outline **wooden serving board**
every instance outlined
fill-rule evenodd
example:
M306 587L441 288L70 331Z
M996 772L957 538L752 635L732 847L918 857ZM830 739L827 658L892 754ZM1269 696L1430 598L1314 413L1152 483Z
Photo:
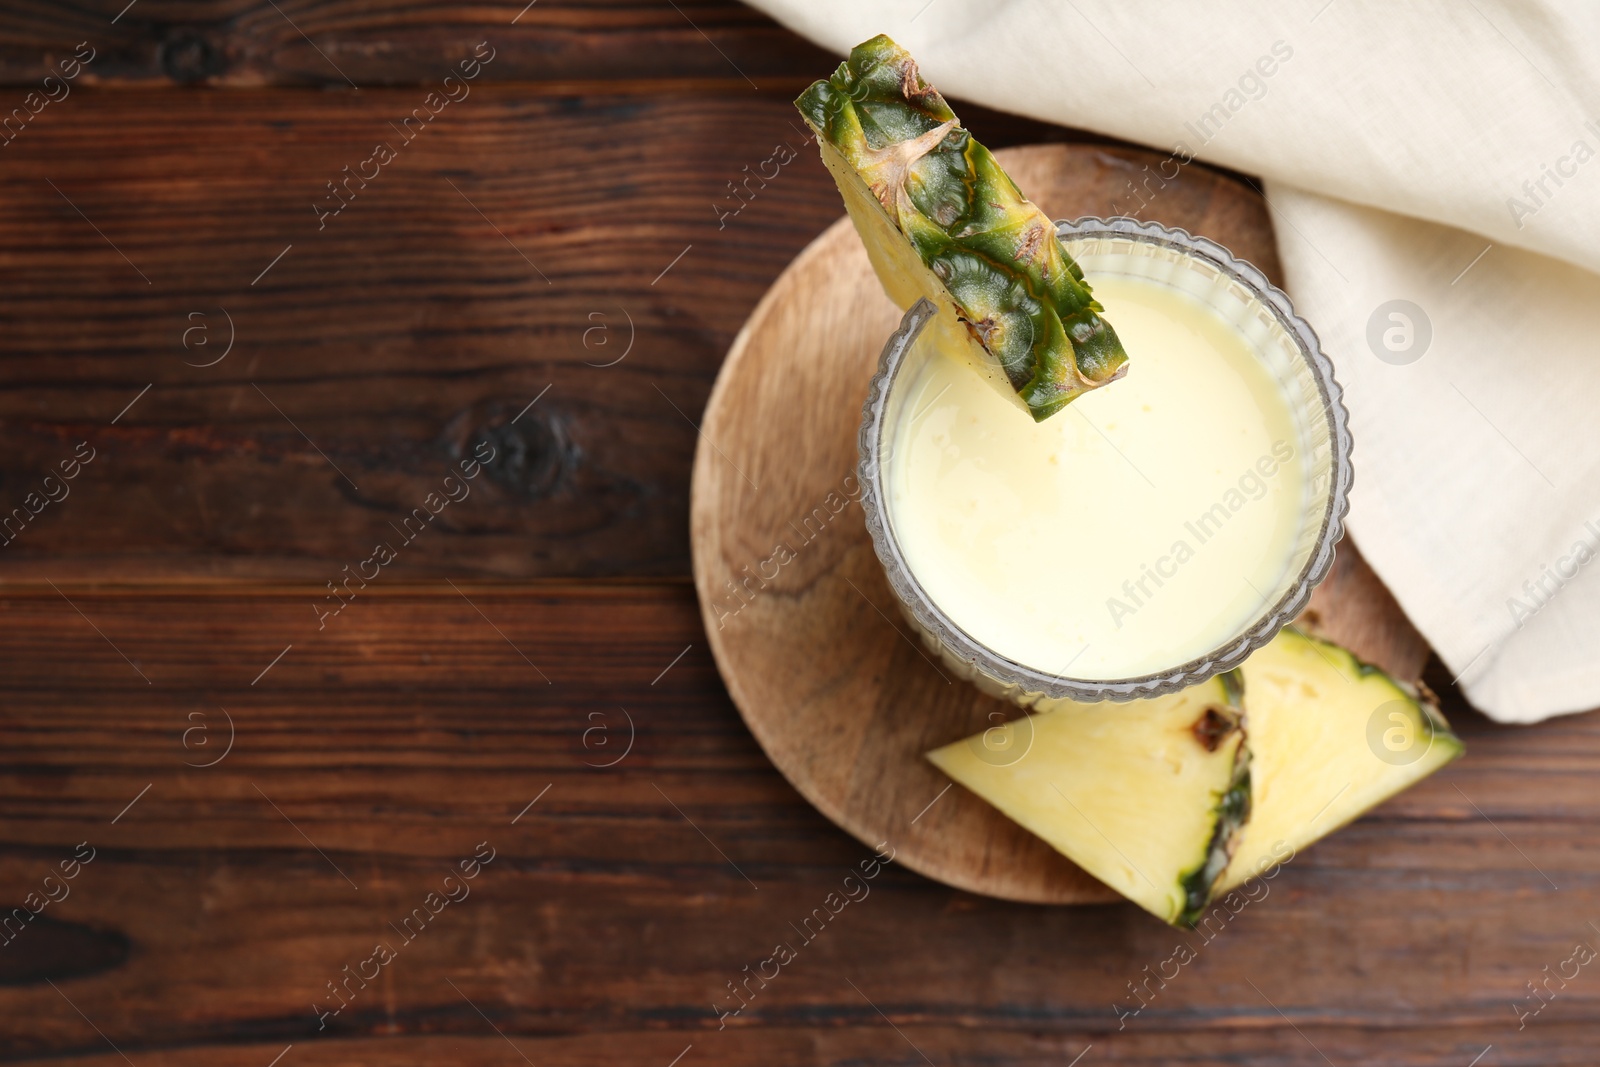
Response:
M1020 714L951 676L928 655L903 617L879 567L856 500L857 434L865 392L882 347L901 315L882 293L849 219L841 219L799 254L766 294L732 345L707 406L692 477L691 527L695 580L712 650L733 699L762 748L796 789L829 818L869 847L888 842L900 863L951 886L1006 899L1044 903L1090 903L1116 899L1113 892L974 796L953 785L922 757L924 752ZM1137 204L1130 187L1158 170L1160 156L1075 145L1046 145L996 153L1022 189L1055 219L1116 213L1113 203ZM1313 604L1322 631L1402 677L1418 676L1428 648L1347 542ZM1279 273L1267 208L1259 195L1233 178L1192 164L1156 192L1142 216L1214 238L1276 279Z

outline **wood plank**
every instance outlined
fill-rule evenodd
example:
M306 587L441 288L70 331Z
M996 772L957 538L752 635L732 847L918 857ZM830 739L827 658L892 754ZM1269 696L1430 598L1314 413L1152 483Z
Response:
M336 87L437 84L487 39L497 51L488 79L559 82L671 78L728 81L744 86L794 85L831 69L838 59L794 36L760 13L733 0L685 0L677 5L636 0L502 0L458 5L401 3L394 0L284 0L274 5L232 0L198 6L178 0L98 0L93 5L15 4L0 12L0 84L35 86L83 41L99 52L81 76L82 84L145 85L202 84L225 86L295 85Z
M392 124L424 102L419 89L316 94L293 91L80 93L40 116L9 148L0 204L0 270L8 295L0 319L0 518L40 492L7 532L0 574L121 581L237 577L325 581L361 559L431 492L474 442L488 438L503 456L399 563L409 575L587 576L688 574L687 483L701 410L724 352L747 314L788 260L841 213L838 197L786 98L749 92L563 96L481 85L407 143ZM313 204L335 205L325 184L366 160L379 140L400 154L320 230ZM786 139L800 155L720 227L715 206ZM56 504L44 504L43 481L83 441L97 456ZM1039 124L994 118L998 139L1045 137Z
M1066 1063L1092 1042L1095 1062L1467 1063L1492 1042L1494 1063L1581 1063L1600 1014L1600 987L1576 978L1519 1033L1512 1006L1600 917L1600 798L1590 786L1600 749L1600 716L1585 714L1514 731L1458 714L1470 756L1292 861L1257 902L1211 937L1175 933L1129 905L1047 909L970 897L891 865L806 944L793 931L867 851L827 824L767 763L725 697L706 651L693 590L679 583L371 587L317 632L308 588L200 587L161 594L35 584L0 595L8 649L0 791L0 880L6 905L19 904L83 840L98 850L62 899L0 951L0 1058L9 1063L123 1063L106 1038L137 1064L266 1064L291 1042L293 1063L518 1063L491 1021L534 1063L667 1063L692 1042L684 1064L922 1062L911 1042L935 1063ZM347 964L355 965L482 840L498 851L463 901L446 906L321 1033L310 1003ZM721 1032L712 1004L786 938L797 955ZM1113 1004L1137 1005L1127 986L1157 971L1185 936L1197 953L1120 1031ZM224 733L223 707L238 728L233 750L210 768ZM631 714L637 740L613 768L626 727L618 708ZM255 675L289 643L295 647L253 686Z

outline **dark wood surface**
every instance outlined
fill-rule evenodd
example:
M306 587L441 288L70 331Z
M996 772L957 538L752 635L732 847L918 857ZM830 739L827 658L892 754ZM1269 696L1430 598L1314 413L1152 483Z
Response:
M804 153L720 231L712 203L792 132L788 97L833 60L736 4L591 4L479 5L168 3L114 2L0 8L0 76L15 107L80 40L102 49L65 100L46 106L0 153L0 512L21 505L83 440L96 457L0 554L0 905L68 889L0 950L0 1062L37 1064L424 1064L843 1064L1012 1064L1098 1062L1470 1064L1588 1064L1600 1011L1600 980L1586 968L1519 1031L1514 1007L1583 940L1600 945L1600 721L1592 714L1511 730L1451 707L1469 757L1294 861L1254 904L1119 1031L1115 1010L1182 937L1127 905L1041 909L945 889L892 864L809 945L791 931L867 854L784 783L739 720L711 663L688 570L687 505L694 426L732 336L785 263L841 212L819 161ZM311 204L483 39L499 50L480 78L319 233ZM322 630L315 605L484 438L498 458ZM485 840L496 858L320 1032L312 1003L406 916ZM785 939L799 955L721 1030L713 1007ZM1086 139L1083 135L963 107L994 144ZM70 882L44 881L83 841L95 854ZM235 321L235 348L210 368L224 337L223 307ZM348 87L290 20L363 88Z
M45 75L45 57L68 54L86 39L104 52L89 67L94 80L120 84L290 85L339 87L418 84L442 78L472 46L488 37L505 49L487 74L496 81L589 83L604 80L720 81L750 79L746 87L803 86L839 60L789 34L756 11L726 0L681 0L675 4L642 0L505 0L467 4L409 3L398 0L225 0L200 5L188 0L140 0L111 24L128 0L96 0L67 4L8 3L0 13L0 79L28 85Z

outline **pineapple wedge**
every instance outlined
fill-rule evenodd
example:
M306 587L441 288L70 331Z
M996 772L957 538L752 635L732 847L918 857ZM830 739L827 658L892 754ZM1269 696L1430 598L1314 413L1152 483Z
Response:
M1377 667L1365 664L1344 648L1289 627L1243 663L1246 736L1252 759L1252 815L1218 889L1230 888L1337 829L1462 755L1465 749L1429 697L1414 695Z
M1464 748L1433 703L1341 647L1288 627L1234 671L1174 695L1123 704L1071 704L976 735L927 754L944 772L1104 882L1156 916L1176 925L1194 924L1215 897L1278 864L1463 754Z
M1019 720L930 752L927 757L947 774L1107 884L1168 923L1191 923L1212 899L1212 887L1227 865L1240 826L1248 816L1249 770L1239 719L1237 671L1176 694L1121 704L1062 704L1058 709Z
M812 84L795 104L816 135L821 151L887 294L902 310L927 297L939 308L935 340L942 350L961 355L999 391L1041 422L1077 397L1118 378L1126 371L1127 355L1078 268L1060 242L1050 219L1024 197L987 149L970 137L939 93L922 79L913 58L885 35L857 45L829 79Z

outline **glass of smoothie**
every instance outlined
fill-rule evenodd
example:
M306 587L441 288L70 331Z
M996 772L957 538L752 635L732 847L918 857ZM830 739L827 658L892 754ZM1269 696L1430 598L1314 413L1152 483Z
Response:
M1351 442L1339 386L1312 330L1259 270L1212 241L1138 219L1085 219L1056 226L1129 354L1128 374L1037 423L1018 405L1004 378L988 378L938 344L937 309L925 299L909 309L885 348L866 401L860 439L861 498L869 531L895 594L927 642L951 668L988 691L1029 707L1048 707L1051 700L1128 700L1177 691L1237 666L1297 615L1331 564L1347 505Z

